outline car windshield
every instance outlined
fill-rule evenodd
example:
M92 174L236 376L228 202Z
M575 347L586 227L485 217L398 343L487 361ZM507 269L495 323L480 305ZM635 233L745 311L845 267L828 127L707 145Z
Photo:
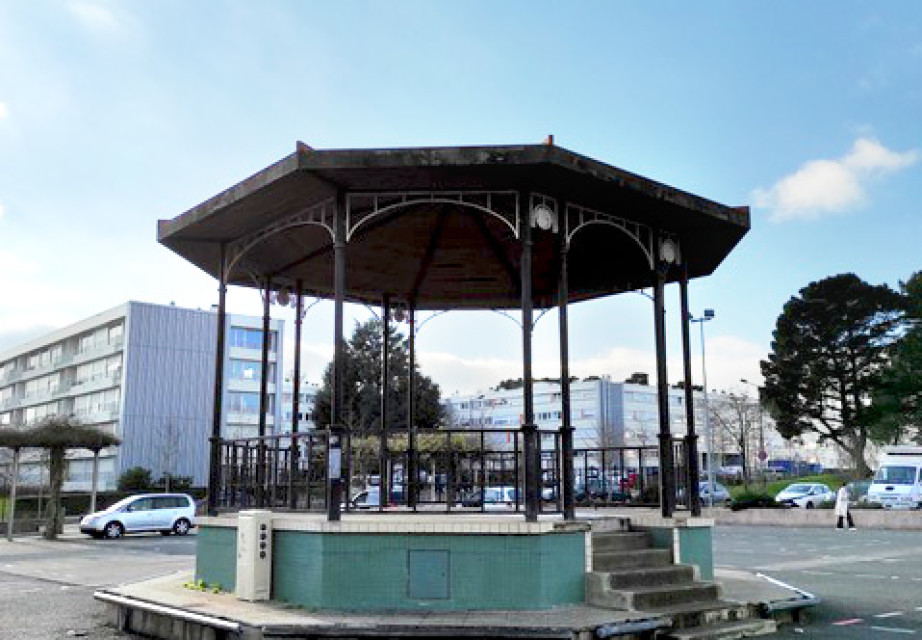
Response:
M124 498L115 503L106 509L106 511L117 511L129 504L137 499L137 496L129 496L131 497Z
M783 493L797 495L803 495L808 493L812 489L811 485L799 484L790 485L790 486L783 490Z
M874 482L879 483L894 484L911 485L915 483L916 473L916 468L908 466L882 466L874 476Z

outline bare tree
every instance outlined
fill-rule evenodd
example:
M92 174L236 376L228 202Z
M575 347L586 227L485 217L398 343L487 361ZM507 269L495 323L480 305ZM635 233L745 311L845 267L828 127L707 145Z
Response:
M740 454L742 463L742 477L744 484L748 484L750 476L750 462L751 452L758 447L759 421L759 406L745 395L733 392L718 395L709 402L711 424L722 442L728 442L732 449ZM721 446L722 451L726 447Z

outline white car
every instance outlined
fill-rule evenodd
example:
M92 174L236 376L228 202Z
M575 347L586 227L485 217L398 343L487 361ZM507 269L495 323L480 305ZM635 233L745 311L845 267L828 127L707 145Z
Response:
M80 531L93 537L118 538L127 533L159 531L162 535L186 535L195 525L195 503L191 496L184 494L140 494L123 499L106 509L85 516L80 523Z
M782 504L801 507L808 509L816 508L824 502L835 501L836 496L827 485L820 483L794 483L785 488L775 496L775 501Z

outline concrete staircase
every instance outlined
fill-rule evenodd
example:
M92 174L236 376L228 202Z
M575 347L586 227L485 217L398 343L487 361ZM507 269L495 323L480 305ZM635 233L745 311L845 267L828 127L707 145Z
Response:
M592 532L592 571L586 574L586 602L591 606L641 612L667 617L672 620L671 628L657 633L657 638L681 640L722 639L740 638L773 633L776 629L775 621L758 618L746 605L721 600L719 584L695 580L694 566L673 564L671 549L652 548L649 534L642 531L630 531L626 522L622 530Z

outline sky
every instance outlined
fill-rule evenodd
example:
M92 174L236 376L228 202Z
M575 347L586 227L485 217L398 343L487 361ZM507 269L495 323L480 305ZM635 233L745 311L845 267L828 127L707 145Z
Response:
M760 381L759 362L771 349L772 330L784 303L810 282L844 272L894 287L920 268L922 180L922 2L661 2L430 1L247 2L0 0L0 351L130 300L208 309L218 301L216 281L156 243L156 220L174 217L294 151L297 139L317 148L534 144L552 133L561 147L727 205L752 207L752 229L712 276L691 282L691 314L714 309L715 320L693 326L694 383L701 384L701 333L705 335L707 384L711 389L744 391ZM439 383L443 394L474 393L521 374L521 331L513 319L489 312L458 311L420 319L417 343L422 371ZM640 294L576 304L570 310L571 373L625 378L635 371L655 373L652 303ZM305 315L304 367L308 381L318 381L332 354L332 302L320 302ZM534 375L559 376L556 314L550 311L536 323ZM667 291L669 382L683 379L677 286ZM261 314L258 292L232 288L228 300L230 312ZM372 316L364 307L349 307L347 328ZM288 320L287 346L292 349L292 312L276 308L272 315Z

